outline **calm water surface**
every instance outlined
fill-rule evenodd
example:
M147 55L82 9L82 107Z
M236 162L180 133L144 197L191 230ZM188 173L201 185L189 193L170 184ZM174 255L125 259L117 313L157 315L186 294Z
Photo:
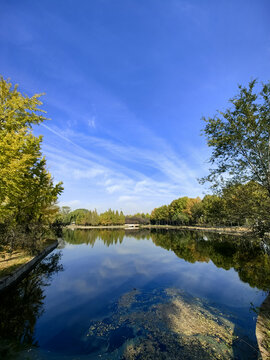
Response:
M262 245L255 241L191 232L168 231L80 230L67 230L59 247L51 254L18 286L1 297L0 321L1 353L3 358L34 359L202 359L259 359L255 330L256 324L256 309L266 297L270 282L270 259Z

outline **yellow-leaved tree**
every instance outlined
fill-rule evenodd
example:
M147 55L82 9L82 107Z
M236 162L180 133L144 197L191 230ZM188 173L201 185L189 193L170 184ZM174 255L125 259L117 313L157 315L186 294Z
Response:
M39 99L42 94L37 94L29 97L20 93L16 84L13 88L11 82L4 80L1 76L0 81L0 235L2 234L0 240L7 242L18 236L18 228L21 235L30 233L32 228L41 228L49 223L53 214L58 195L63 191L62 183L54 184L52 177L46 168L46 161L41 151L42 136L37 137L33 134L32 127L35 124L39 124L45 120L44 111L39 108L43 104Z

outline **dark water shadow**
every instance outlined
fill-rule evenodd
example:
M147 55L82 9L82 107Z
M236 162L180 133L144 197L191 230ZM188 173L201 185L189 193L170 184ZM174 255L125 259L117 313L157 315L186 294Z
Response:
M58 252L48 256L29 273L29 275L18 284L1 294L0 299L0 359L12 359L16 357L16 353L22 349L32 346L39 346L34 337L34 331L37 320L44 312L43 306L45 297L44 292L44 287L49 286L52 276L60 271L63 271L63 267L60 263L61 253Z
M244 335L236 328L235 327L234 336L237 339L233 341L232 347L233 351L233 359L236 360L254 360L261 359L259 348L257 344L253 342L252 343L248 337L249 336Z

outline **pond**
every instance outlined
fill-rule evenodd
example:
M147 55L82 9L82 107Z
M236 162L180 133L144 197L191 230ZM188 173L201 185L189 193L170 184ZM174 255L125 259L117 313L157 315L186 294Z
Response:
M58 248L52 253L17 286L0 297L0 357L7 359L53 359L57 360L80 359L260 359L255 333L258 308L266 297L270 284L270 258L265 247L259 241L209 233L151 230L66 230Z

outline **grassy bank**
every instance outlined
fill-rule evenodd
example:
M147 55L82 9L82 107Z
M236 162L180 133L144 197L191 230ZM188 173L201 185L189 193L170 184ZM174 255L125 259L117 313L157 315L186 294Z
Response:
M34 256L29 255L26 251L20 250L14 251L10 253L7 248L3 248L0 252L0 277L8 276L10 274L19 267L30 261L33 257Z
M13 273L17 269L21 266L27 263L33 259L35 255L29 252L29 250L19 249L12 251L11 252L8 246L2 246L0 249L0 278L7 276ZM48 239L43 241L36 244L35 252L38 253L42 252L45 248L52 244L56 240Z

